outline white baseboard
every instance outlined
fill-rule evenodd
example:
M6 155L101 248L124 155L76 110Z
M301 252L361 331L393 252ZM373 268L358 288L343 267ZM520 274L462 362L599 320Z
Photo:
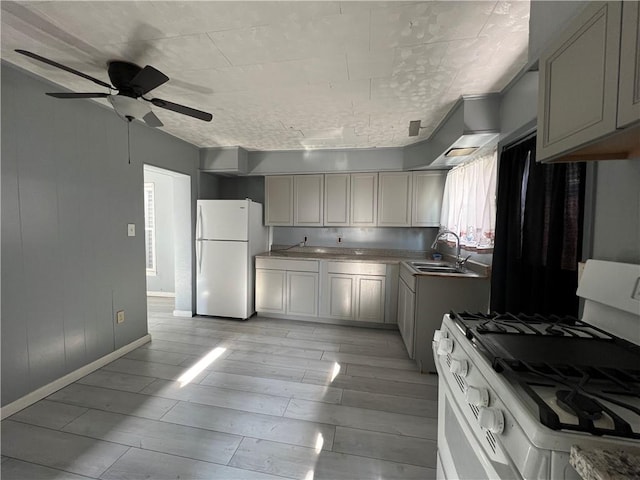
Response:
M148 291L147 290L146 295L152 297L166 297L175 298L175 292L154 291Z
M68 374L8 404L0 409L0 419L4 419L29 406L87 375L126 354L142 345L151 341L151 335L148 334L140 338Z
M193 313L192 311L182 310L174 310L173 312L173 316L180 317L189 317L189 318L193 317Z

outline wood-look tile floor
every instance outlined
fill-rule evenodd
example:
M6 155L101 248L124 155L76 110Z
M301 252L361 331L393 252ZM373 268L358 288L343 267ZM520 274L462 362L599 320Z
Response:
M427 479L435 477L436 455L437 377L418 373L413 362L408 359L399 332L254 317L246 322L209 318L172 317L173 299L148 298L150 342L2 422L2 479L280 479ZM204 369L186 379L183 375L200 362Z

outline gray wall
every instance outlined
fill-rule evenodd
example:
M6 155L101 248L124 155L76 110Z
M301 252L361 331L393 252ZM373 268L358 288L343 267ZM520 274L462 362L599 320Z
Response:
M597 163L596 174L596 189L594 203L595 212L593 225L592 258L611 261L640 264L640 161L636 160L602 161Z
M174 245L174 231L173 210L174 202L173 187L174 177L161 172L157 169L153 170L145 166L144 171L144 183L154 183L155 231L156 259L156 269L155 274L146 274L147 291L175 293Z
M332 227L273 227L273 237L272 244L277 245L293 245L303 241L305 236L309 237L307 246L324 247L365 248L376 248L425 251L429 249L438 231L438 228L403 228L371 227L367 228L351 227L340 228ZM342 242L338 245L337 240L338 235L342 236Z
M1 147L2 161L2 269L2 406L147 334L143 223L143 162L188 173L195 180L199 152L196 148L180 140L137 123L131 124L131 165L128 161L127 126L113 111L89 101L64 101L45 96L44 92L51 91L52 85L2 62L2 143ZM115 325L114 316L116 310L125 310L124 324ZM136 224L137 236L127 237L127 223ZM190 219L186 235L192 239L194 227ZM194 185L190 192L194 200L197 192Z

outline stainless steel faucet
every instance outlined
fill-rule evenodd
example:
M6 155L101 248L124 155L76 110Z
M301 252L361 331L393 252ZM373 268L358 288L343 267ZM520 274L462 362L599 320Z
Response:
M448 230L441 230L438 234L430 248L434 249L437 247L437 243L440 238L448 234L450 234L454 236L456 240L456 268L463 268L464 265L471 256L469 255L463 259L461 257L461 251L460 238L455 232Z

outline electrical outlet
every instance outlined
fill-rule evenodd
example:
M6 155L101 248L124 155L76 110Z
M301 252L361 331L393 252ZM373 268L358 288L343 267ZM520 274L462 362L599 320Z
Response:
M130 237L135 237L135 224L128 224L127 227L127 235Z
M124 310L119 310L121 311L117 311L116 316L116 320L119 325L125 321L125 314Z

